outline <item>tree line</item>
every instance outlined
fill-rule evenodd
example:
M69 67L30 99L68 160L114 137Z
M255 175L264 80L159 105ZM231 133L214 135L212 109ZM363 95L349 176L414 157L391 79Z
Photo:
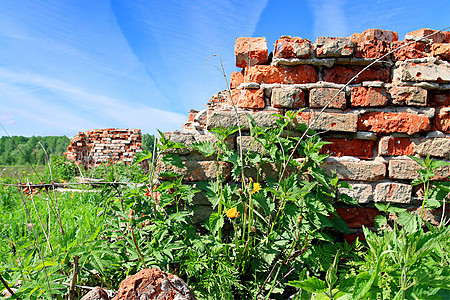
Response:
M34 136L30 137L16 136L9 137L5 136L0 137L0 165L26 165L28 162L34 165L43 165L47 163L47 157L54 155L62 156L64 152L66 152L71 140L66 136ZM142 134L142 146L143 150L152 151L153 148L154 136L149 134Z

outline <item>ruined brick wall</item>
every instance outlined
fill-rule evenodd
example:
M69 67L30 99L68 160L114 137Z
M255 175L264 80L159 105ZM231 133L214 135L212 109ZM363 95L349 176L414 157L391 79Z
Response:
M64 154L68 159L73 161L77 164L87 166L107 162L116 162L121 161L128 162L132 162L136 152L141 151L142 149L142 138L140 129L122 129L110 128L108 129L97 129L81 132L71 140L70 144Z
M422 37L437 31L426 29L417 30L406 35L404 41L398 41L398 33L387 30L370 29L344 38L320 37L312 44L308 39L283 37L276 41L273 51L269 54L265 38L238 38L235 45L236 65L243 71L231 73L232 100L236 104L243 127L242 148L248 149L251 139L248 133L249 127L245 114L251 114L259 126L275 126L274 113L283 114L292 109L307 108L296 117L298 122L308 123L352 77L376 59L388 53L396 47L416 41L382 59L359 76L330 103L323 114L312 126L327 141L333 143L323 148L323 152L331 155L322 167L329 173L336 171L340 179L348 181L354 190L348 192L361 203L361 207L340 207L337 212L353 228L374 225L374 219L378 212L373 206L373 202L389 202L402 204L413 210L419 206L420 192L409 184L417 175L419 165L405 155L430 156L439 160L450 160L450 32L440 32L426 40ZM191 111L188 121L181 130L170 133L171 139L186 144L204 140L215 140L207 130L217 126L233 126L238 124L226 93L218 93L208 102L208 108L200 112ZM180 152L188 169L179 169L159 163L158 170L182 173L186 181L213 180L216 176L216 164L187 149ZM444 180L450 176L450 168L444 167L438 170L435 180ZM223 162L219 171L230 178L230 166ZM235 135L229 146L237 149L240 142ZM207 203L200 199L199 204Z

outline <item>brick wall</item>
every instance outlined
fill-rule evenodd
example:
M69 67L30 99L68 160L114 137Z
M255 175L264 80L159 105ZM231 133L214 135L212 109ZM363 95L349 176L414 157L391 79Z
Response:
M264 38L238 38L235 45L236 65L243 70L231 74L231 100L225 92L219 92L210 99L205 110L199 111L191 110L188 122L184 124L183 129L169 133L171 139L186 144L204 140L215 140L207 130L217 126L233 126L238 124L230 102L236 103L243 128L242 147L250 145L248 133L249 128L245 114L251 114L259 126L275 126L275 118L271 114L275 113L284 114L290 110L306 109L296 117L299 122L308 123L328 103L323 115L311 126L318 131L323 131L322 138L333 143L324 147L322 151L330 155L323 167L329 173L336 171L340 178L349 182L354 191L341 191L350 194L361 203L361 207L338 207L339 214L353 228L358 228L362 225L373 226L378 211L373 206L374 202L391 202L406 206L412 210L419 206L420 190L412 188L409 182L417 176L418 164L405 155L430 156L438 160L450 161L450 32L441 32L429 38L422 38L435 30L421 29L407 34L404 41L399 41L397 33L389 30L369 29L343 38L319 37L314 43L298 37L282 37L276 41L271 53ZM209 180L215 178L217 170L214 161L206 160L188 149L182 152L187 168L176 170L159 162L158 170L175 171L184 175L186 181ZM411 41L415 42L385 57L360 75L330 101L344 84L374 60ZM450 168L442 167L436 174L436 180L446 180L450 175ZM229 178L230 167L224 162L219 171ZM237 148L238 142L235 136L228 146ZM198 203L206 203L201 198Z
M121 161L128 162L132 162L136 152L142 151L141 136L141 129L122 129L110 128L108 129L98 129L81 132L71 140L66 152L64 153L68 159L73 161L77 164L80 164L86 166L107 162L116 162Z

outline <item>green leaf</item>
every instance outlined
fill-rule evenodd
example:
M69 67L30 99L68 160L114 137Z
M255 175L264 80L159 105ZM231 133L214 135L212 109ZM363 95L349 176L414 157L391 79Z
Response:
M333 216L331 220L334 226L334 228L346 234L350 233L348 225L343 219L337 216Z
M375 224L376 229L377 228L381 228L385 223L386 225L387 221L386 217L381 215L377 215L374 220Z
M346 194L341 193L340 195L340 199L338 199L346 204L353 205L359 205L359 202L357 200L350 196Z
M368 272L361 272L357 277L355 281L355 284L352 297L356 300L363 298L370 289L372 285L376 275L374 271L371 276Z
M222 215L218 215L220 214L214 212L214 213L211 214L209 220L209 226L210 230L212 233L213 234L217 233L223 227L224 223L224 219Z
M326 282L329 287L334 287L335 283L336 283L338 278L336 274L337 274L337 270L339 254L339 250L335 255L333 263L329 268L326 273L325 280L326 278Z
M208 157L215 153L215 148L213 143L209 142L198 142L188 145L198 151L203 155L206 157Z
M427 167L425 163L425 161L420 158L410 155L408 155L408 157L418 163L421 167L425 168Z
M398 217L398 222L408 233L412 233L418 230L418 219L417 221L418 216L410 213L410 212L405 211L401 213L400 213Z
M311 277L311 278L301 281L291 281L287 283L289 285L302 290L305 290L312 293L323 293L327 291L327 287L326 282L319 279L315 277Z
M166 164L172 165L177 167L185 169L186 168L183 163L179 155L174 153L168 153L163 156L161 160L163 162Z

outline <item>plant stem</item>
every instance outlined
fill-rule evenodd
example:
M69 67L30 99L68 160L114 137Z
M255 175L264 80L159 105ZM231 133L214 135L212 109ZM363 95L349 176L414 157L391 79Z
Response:
M135 230L131 229L132 237L133 237L133 241L138 252L142 262L145 268L147 269L147 265L146 264L143 256L140 250L136 241L135 234L134 236L134 231Z

